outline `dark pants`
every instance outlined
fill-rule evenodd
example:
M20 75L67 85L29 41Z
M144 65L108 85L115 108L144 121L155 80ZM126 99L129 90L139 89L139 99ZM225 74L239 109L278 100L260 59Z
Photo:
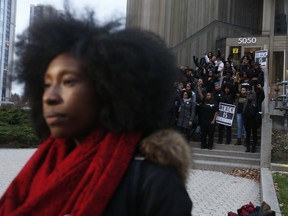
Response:
M257 142L257 128L245 127L246 135L246 141L247 149L250 148L250 140L251 132L252 130L253 139L252 146L252 150L255 150Z
M218 139L221 143L223 140L224 127L225 129L226 127L226 144L230 144L231 142L231 126L227 126L220 124L218 124Z
M205 148L212 149L213 145L214 134L215 128L215 124L213 125L209 123L205 124L202 124L200 125L201 129L201 148ZM208 144L207 141L207 135L208 137Z
M182 133L188 142L190 141L191 137L191 129L190 128L178 127L180 132Z

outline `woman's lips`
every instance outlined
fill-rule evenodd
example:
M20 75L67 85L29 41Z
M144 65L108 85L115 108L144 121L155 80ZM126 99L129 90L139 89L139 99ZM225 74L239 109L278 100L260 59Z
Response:
M50 126L54 126L62 124L66 121L66 115L57 113L58 114L53 114L45 116L46 123Z

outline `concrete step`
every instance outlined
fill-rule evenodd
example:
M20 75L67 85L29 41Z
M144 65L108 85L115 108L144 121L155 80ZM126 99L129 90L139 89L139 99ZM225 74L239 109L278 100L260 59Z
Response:
M193 160L192 168L194 169L207 170L223 172L228 172L234 169L240 169L255 168L259 169L261 167L257 165L240 164L236 163L218 162L213 161L197 160Z
M246 147L242 145L232 145L214 144L213 148L212 150L204 149L200 149L200 142L190 142L191 149L193 162L192 168L199 169L215 171L220 171L224 172L233 170L234 169L259 168L260 168L260 148L258 145L256 148L256 153L250 153L245 152Z
M235 137L232 137L231 139L231 143L229 144L233 144L232 145L236 143L237 141L236 135ZM260 145L261 141L261 137L258 137L257 141L257 145ZM218 137L214 137L213 141L214 139L214 144L217 143L218 143ZM226 140L226 138L223 138L223 140L221 144L225 144ZM244 139L241 140L243 144L244 140ZM252 140L251 141L252 143Z
M234 145L235 142L231 142L233 143L228 145L224 144L219 144L215 143L213 144L213 148L212 152L215 148L215 150L223 150L232 151L245 152L246 148L244 145ZM196 142L192 141L191 140L190 145L192 148L196 148L200 149L201 148L201 144L200 142ZM260 147L258 144L256 147L256 152L260 152Z
M193 156L195 154L202 154L207 155L205 154L220 156L238 157L250 159L251 158L256 159L260 159L260 153L258 152L252 154L252 153L241 151L229 150L215 149L211 150L205 149L196 148L192 148L191 152L192 152Z
M237 130L232 130L231 133L232 138L233 136L237 136ZM261 130L257 130L257 133L258 137L261 136ZM217 135L218 137L218 130L216 129L214 133L216 137ZM226 132L224 130L223 135L224 138L226 136ZM252 137L252 132L251 135Z
M213 162L222 162L231 163L242 164L251 165L260 166L260 159L255 158L241 157L232 156L222 155L217 155L198 153L193 153L193 159L197 160L201 160Z

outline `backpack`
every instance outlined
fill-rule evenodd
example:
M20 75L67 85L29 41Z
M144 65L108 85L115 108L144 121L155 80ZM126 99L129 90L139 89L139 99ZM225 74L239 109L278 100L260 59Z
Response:
M249 204L244 205L239 209L237 211L238 215L241 216L249 216L251 212L252 213L255 212L256 208L254 206L252 202L249 202Z

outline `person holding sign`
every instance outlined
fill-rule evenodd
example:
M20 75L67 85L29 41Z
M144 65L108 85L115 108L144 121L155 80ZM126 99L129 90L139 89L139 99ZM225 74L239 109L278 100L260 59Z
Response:
M225 127L226 129L226 144L231 144L231 126L220 124L218 124L218 143L221 144L223 143L223 134ZM222 96L220 101L219 102L227 103L228 104L232 104L236 101L235 100L234 94L231 93L231 86L229 85L227 85L223 91L221 93Z

